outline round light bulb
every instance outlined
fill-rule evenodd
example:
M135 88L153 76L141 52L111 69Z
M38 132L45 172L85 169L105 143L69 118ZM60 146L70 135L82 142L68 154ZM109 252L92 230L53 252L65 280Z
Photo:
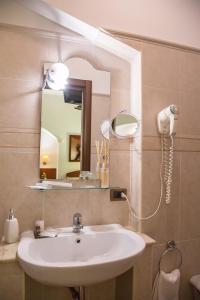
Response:
M56 63L52 65L51 66L48 71L47 76L47 83L50 88L54 90L60 90L64 89L67 83L67 80L69 76L69 71L66 65L62 63Z
M47 164L49 160L49 156L47 155L43 155L42 160L43 165L46 165Z

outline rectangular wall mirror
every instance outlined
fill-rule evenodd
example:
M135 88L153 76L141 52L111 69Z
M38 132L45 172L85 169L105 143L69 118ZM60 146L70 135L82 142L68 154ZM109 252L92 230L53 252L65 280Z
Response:
M81 58L72 58L64 63L68 67L70 76L64 90L53 90L46 84L42 91L41 127L40 152L40 179L62 179L79 178L80 171L91 171L91 133L92 115L92 106L97 104L95 100L95 95L100 94L106 95L110 94L110 72L96 70L89 62ZM44 67L45 71L51 66L47 63Z

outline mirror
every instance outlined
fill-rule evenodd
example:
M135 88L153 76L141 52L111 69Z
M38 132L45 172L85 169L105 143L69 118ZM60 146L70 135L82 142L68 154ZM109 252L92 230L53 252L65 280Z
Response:
M110 121L106 120L102 122L101 127L101 132L104 138L109 139L110 137L110 133L116 137L119 138L129 138L134 137L139 127L139 123L137 119L134 115L125 112L121 112L114 118Z
M98 90L99 86L96 82L100 81L102 90L102 81L105 82L106 89L109 90L108 85L110 83L108 73L103 71L95 70L86 60L78 58L72 58L65 62L69 70L69 77L62 89L57 89L57 84L52 79L59 78L57 70L54 66L59 64L46 64L45 69L47 70L42 95L41 126L40 153L40 179L64 179L79 178L81 171L91 171L91 129L92 107L92 100L95 104L95 98L91 95L95 93L101 94L101 90ZM49 69L52 72L50 77L48 73ZM106 75L104 80L102 80L102 75ZM101 82L98 75L101 74ZM102 93L106 93L104 87ZM51 86L56 87L54 90Z

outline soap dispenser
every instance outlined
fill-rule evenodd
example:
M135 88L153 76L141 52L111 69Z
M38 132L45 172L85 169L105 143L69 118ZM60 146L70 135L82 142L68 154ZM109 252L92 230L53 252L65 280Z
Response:
M5 242L8 243L13 243L17 242L19 235L19 227L18 220L15 218L13 209L10 209L8 218L5 221L4 230L4 234Z

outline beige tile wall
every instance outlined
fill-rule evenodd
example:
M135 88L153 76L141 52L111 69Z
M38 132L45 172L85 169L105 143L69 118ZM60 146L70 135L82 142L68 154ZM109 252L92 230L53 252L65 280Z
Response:
M128 208L126 202L110 202L109 191L57 191L39 192L30 190L26 186L34 183L38 180L39 170L39 147L42 70L44 62L55 62L58 58L58 43L55 38L49 38L45 35L16 28L8 28L0 26L0 141L0 239L3 233L3 224L10 207L13 207L19 222L21 231L32 229L36 219L44 218L46 226L67 226L72 224L73 213L81 211L84 224L120 223L124 225L128 223ZM123 109L128 108L129 100L129 65L116 57L85 42L79 44L61 40L61 50L63 61L72 56L78 56L88 59L96 68L111 71L111 87L112 93L111 98L95 95L94 100L92 124L92 154L95 159L95 139L100 139L99 125L102 119L106 119ZM130 142L122 150L119 143L113 144L111 166L111 183L129 188L129 170ZM96 286L88 290L88 299L100 299L114 300L114 280L112 282ZM37 289L31 288L41 299L65 299L65 290L46 289L42 287ZM5 298L1 293L1 299L18 300L18 296L5 294ZM8 290L0 288L2 293ZM19 284L16 279L13 285ZM120 170L119 164L125 168ZM112 105L115 100L116 105Z
M44 62L53 62L57 60L58 56L57 40L37 33L11 27L7 28L2 26L0 30L0 84L1 88L0 95L0 163L1 167L0 186L0 201L1 205L0 214L0 237L2 234L3 222L6 217L9 207L13 207L19 220L21 230L32 228L35 219L44 217L46 225L70 225L72 221L72 215L77 210L82 211L85 224L90 224L119 222L123 224L127 223L127 208L124 202L115 204L109 201L109 193L104 191L63 192L41 193L30 191L26 186L38 180L39 145L42 68ZM92 133L92 152L95 157L95 139L101 139L99 125L103 119L108 119L111 113L111 103L116 100L122 101L124 97L116 94L116 90L121 88L126 95L126 103L128 103L127 94L129 90L129 69L128 64L106 52L84 42L80 43L61 40L61 53L64 60L72 56L80 56L88 59L98 68L111 71L111 78L112 101L107 97L95 95L93 100ZM111 164L113 169L111 175L115 170L115 160L124 162L123 151L116 145ZM122 177L124 186L129 187L129 171L125 177L118 170L112 182L119 185ZM129 169L129 151L126 151L126 164ZM117 111L123 109L117 105ZM105 205L107 209L104 212Z
M200 128L199 121L200 105L198 100L200 64L200 54L155 44L125 39L125 42L142 51L143 131L142 174L143 178L142 193L142 211L144 215L150 213L156 206L159 196L159 179L160 143L156 128L156 115L158 111L172 103L179 105L180 112L176 138L175 171L173 186L173 200L170 206L162 205L159 215L147 222L141 222L140 229L158 240L158 244L144 253L135 270L134 278L135 290L135 300L149 300L152 280L157 270L158 257L165 246L166 240L175 239L183 254L181 289L181 300L191 300L191 294L188 280L191 275L200 272L199 257L200 248L199 203ZM41 97L40 92L42 68L44 62L57 60L57 42L53 39L48 39L38 35L16 30L2 28L0 30L0 90L0 164L1 168L0 185L0 235L2 235L3 223L9 207L14 206L22 231L32 227L35 219L44 217L47 225L62 226L71 224L71 217L74 211L79 210L83 213L85 223L90 224L118 222L126 225L128 218L127 207L125 203L110 203L108 192L99 191L38 193L29 190L25 186L32 183L38 179L40 108ZM128 73L128 66L105 52L89 48L86 43L78 47L62 40L62 55L64 60L73 55L87 57L90 52L90 59L97 67L113 71L110 116L122 109L129 108ZM120 143L114 140L111 146L111 180L113 184L129 186L131 146L132 141ZM118 166L123 166L123 172ZM145 280L145 290L142 284ZM146 273L147 264L149 269Z
M160 148L160 141L157 130L156 119L157 113L165 107L172 103L178 105L180 112L178 119L178 124L175 145L175 153L172 198L172 202L169 206L163 203L159 214L150 220L146 221L140 222L140 227L142 231L150 235L157 240L158 244L153 247L152 253L146 254L146 265L140 265L144 272L141 269L135 272L135 283L139 289L136 293L134 300L149 300L148 292L151 288L151 284L147 290L145 295L143 287L139 288L140 282L146 282L147 264L153 268L149 270L153 280L158 269L158 261L161 254L165 247L167 241L173 239L177 242L177 246L181 249L183 257L183 262L181 270L181 283L180 300L188 300L192 299L191 288L189 284L189 278L195 274L200 273L200 249L199 245L200 241L200 228L199 224L200 208L200 103L199 93L200 89L200 53L196 53L171 47L143 41L136 41L130 38L123 38L124 41L142 52L142 112L143 136L142 143L143 147L142 156L142 214L145 216L153 212L157 206L160 194L160 189L159 170L161 157ZM166 265L177 265L169 258Z
M1 263L0 266L0 299L5 300L25 300L24 297L24 273L18 265L17 263Z

